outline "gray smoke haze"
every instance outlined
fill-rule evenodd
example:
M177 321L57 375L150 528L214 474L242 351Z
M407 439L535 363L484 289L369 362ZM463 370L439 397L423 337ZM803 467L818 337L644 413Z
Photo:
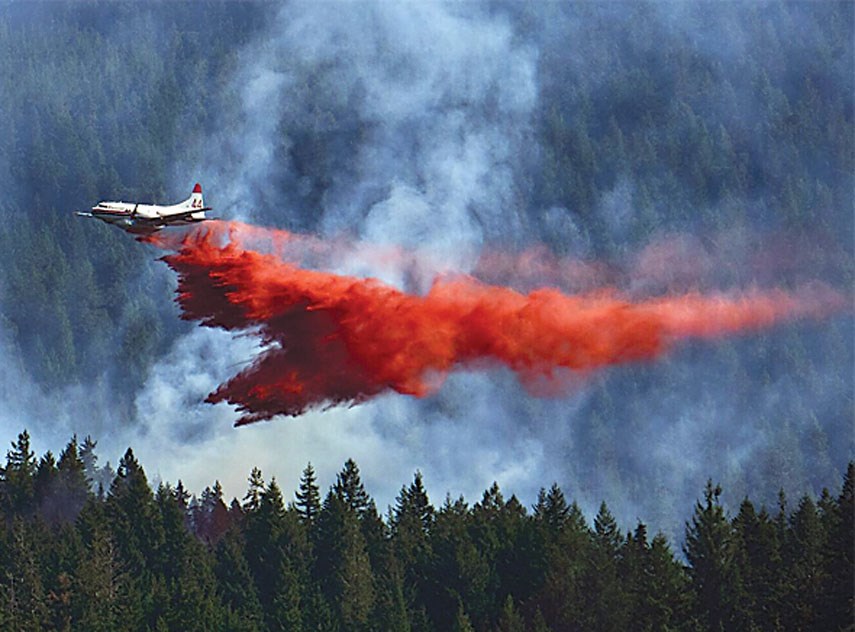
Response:
M621 5L582 5L579 16L551 5L525 11L531 31L520 31L521 15L473 4L291 4L285 5L267 32L242 51L233 86L238 102L222 116L221 133L206 139L202 174L236 217L335 237L343 232L367 243L402 246L442 269L469 271L484 248L524 248L544 233L557 234L573 257L591 257L593 248L588 230L571 208L528 209L526 180L537 165L539 149L531 144L539 96L549 83L574 71L591 90L608 80L607 66L596 58L608 47L585 30L585 11L612 13L620 28L631 30L632 11ZM532 399L506 371L452 374L438 394L423 401L391 394L351 409L335 409L232 431L226 410L188 445L178 441L174 454L198 454L200 485L217 475L230 493L241 494L248 469L255 464L292 490L301 467L311 459L323 481L330 482L345 458L355 457L381 507L391 502L403 482L420 469L435 501L462 493L472 501L493 481L531 504L538 488L556 481L591 515L605 498L626 526L639 518L679 536L686 512L709 476L724 483L730 499L737 501L764 472L773 474L792 496L835 478L840 464L823 463L788 478L773 454L811 432L828 442L819 419L852 401L851 369L820 361L806 384L786 374L771 376L761 388L753 375L721 375L715 349L695 344L657 365L620 369L591 378L557 399ZM757 280L761 266L752 260L758 239L755 226L723 230L706 241L687 232L631 249L633 227L643 220L634 176L626 172L599 202L597 214L614 241L626 244L620 283L641 296L667 288L716 286L735 281L721 270L741 263ZM737 66L750 39L732 10L715 23L721 39L702 38L698 53ZM377 267L354 255L343 257L336 271L372 275L405 288L413 280L402 270ZM163 436L155 424L169 416L165 410L142 416L153 429L150 461L167 478L188 477L187 459L168 466L157 458ZM183 384L176 357L158 364L138 401L156 402L164 382ZM661 14L663 34L682 40L697 36L699 27L663 5L653 5ZM302 151L328 151L329 172L323 175L300 173ZM596 396L625 400L611 419L591 420ZM211 334L195 330L175 347L195 347ZM774 285L784 265L773 263L763 282ZM216 353L234 359L233 344L224 338ZM205 372L208 384L199 383L199 398L221 379ZM568 53L555 63L544 57L565 45ZM209 419L213 415L193 406L188 418ZM852 437L845 437L841 455L852 455ZM760 342L741 342L749 357ZM644 388L627 386L642 373ZM424 291L429 275L410 289ZM849 331L846 318L835 325Z
M226 86L207 86L218 105L209 133L188 140L169 190L184 192L189 178L198 178L216 215L335 238L345 235L355 244L334 262L333 271L373 276L411 291L425 291L435 272L473 270L482 254L522 251L544 241L574 259L590 264L603 255L602 233L614 244L602 278L640 296L681 289L783 285L816 278L836 284L851 270L851 253L775 242L775 202L761 190L702 209L686 204L686 220L638 243L639 228L652 222L657 206L646 204L646 181L640 169L617 173L588 213L531 198L543 157L535 131L552 113L543 111L549 92L570 85L579 110L559 113L570 121L597 107L598 94L609 94L617 53L626 38L656 58L671 42L685 45L716 73L732 76L735 92L708 106L739 129L752 127L762 105L754 85L739 74L760 28L743 20L743 10L789 33L807 61L816 32L780 22L772 5L711 5L703 24L688 3L293 3L284 4L260 33L236 51L234 70ZM202 403L206 395L256 353L258 341L201 328L179 335L133 394L133 426L114 426L111 393L96 383L47 394L29 380L10 341L0 339L2 431L8 437L29 426L36 449L58 449L73 431L98 437L100 459L114 461L130 444L152 480L182 481L194 492L220 479L228 496L242 497L253 465L291 494L307 461L313 462L321 484L331 484L346 458L357 460L369 491L383 509L419 469L435 504L448 493L475 502L492 482L530 506L539 488L555 482L591 516L604 499L625 529L638 519L679 539L683 522L708 478L721 482L731 506L766 480L778 480L791 498L834 482L846 461L854 457L852 319L846 315L823 324L742 338L724 350L703 342L684 346L659 363L614 369L576 381L568 394L551 398L530 397L508 370L453 373L438 393L422 401L392 393L362 404L233 429L234 410ZM364 253L390 245L417 254L420 271L374 261ZM831 445L832 463L795 463L787 456L802 442ZM828 61L831 76L843 82L852 69L851 41L840 58ZM777 369L782 357L796 355L812 360L804 375ZM635 29L637 11L656 14L653 33ZM502 281L518 285L543 283L512 270ZM651 109L680 108L644 93L626 101L648 99ZM794 69L771 63L768 70L783 84ZM708 217L723 218L717 230L697 227ZM728 221L736 208L747 209L745 223ZM763 147L754 147L760 165L773 161ZM761 501L773 504L775 490L763 489Z
M198 169L217 203L233 216L289 227L310 227L326 237L347 233L376 246L399 246L417 252L425 272L416 282L419 290L427 289L434 271L471 269L485 241L528 239L518 195L521 157L526 155L536 97L536 51L516 38L507 17L491 16L479 5L298 3L285 6L266 34L239 54L242 62L232 86L240 101L218 126L225 132L203 140L205 160ZM217 475L229 493L240 494L253 463L288 487L310 459L322 478L331 481L347 457L355 458L381 507L389 503L417 468L425 474L438 501L448 492L476 499L494 479L532 500L538 487L558 478L561 469L544 463L541 433L519 429L505 401L508 389L518 391L512 376L453 375L439 396L426 403L390 395L350 410L336 409L237 432L224 422L199 429L192 450L205 465L221 454ZM355 147L331 159L335 167L320 199L311 198L317 185L294 164L296 137L283 137L282 129L299 129L308 121L310 135L327 136L357 122L368 130ZM164 382L187 393L181 361L171 357L157 364L136 403L145 427L155 428L175 410L176 398L163 399ZM376 276L402 287L415 282L410 270L373 264L356 249L338 260L336 271ZM156 461L164 478L182 476L193 488L186 461L167 467L157 456L163 433L151 430L151 457L141 451L144 464ZM223 379L210 372L210 362L200 362L208 379L196 395L198 402ZM175 349L201 346L210 332L194 330ZM225 341L215 349L224 357L246 359ZM195 418L195 407L178 416ZM330 111L346 120L326 120Z

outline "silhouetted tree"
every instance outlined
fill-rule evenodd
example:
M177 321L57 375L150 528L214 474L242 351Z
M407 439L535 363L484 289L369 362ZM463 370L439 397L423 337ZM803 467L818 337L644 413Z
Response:
M688 572L691 578L695 599L695 613L701 625L710 630L722 630L730 626L733 607L732 583L734 579L733 544L729 525L719 500L721 488L713 485L709 480L704 493L704 503L697 502L691 522L687 523L684 550L689 566Z
M296 493L296 504L301 518L309 527L314 523L321 508L320 495L319 488L317 484L315 472L311 464L312 463L308 463L302 474L298 491Z

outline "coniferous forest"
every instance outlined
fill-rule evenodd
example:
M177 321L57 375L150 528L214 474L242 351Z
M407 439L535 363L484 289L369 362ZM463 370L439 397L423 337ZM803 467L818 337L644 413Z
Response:
M252 469L252 450L233 450L249 474L245 495L216 483L202 491L149 476L128 446L147 439L169 458L197 466L219 432L204 397L216 386L204 369L239 362L178 317L174 278L150 248L111 227L72 216L100 200L178 201L198 179L219 216L326 237L344 234L410 248L460 235L501 252L547 252L605 270L617 289L639 296L706 290L783 289L816 282L851 294L855 275L855 53L855 2L388 2L33 2L0 0L0 438L9 448L0 476L0 630L514 630L853 630L854 351L852 310L821 322L800 321L742 337L684 345L662 362L615 367L560 398L533 398L503 373L465 377L423 400L401 397L365 410L359 431L380 447L371 465L354 456L342 416L321 444L343 469L296 471L270 440L280 471ZM478 497L445 496L446 489L481 489L507 473L532 496L495 484ZM282 443L298 443L310 419L279 420ZM397 493L386 463L409 473L425 464ZM379 507L362 480L393 488ZM224 419L236 447L257 429L233 430ZM446 475L438 494L432 469Z
M596 630L847 630L852 626L855 464L850 463L838 491L790 500L782 493L776 508L758 507L747 497L732 516L720 505L721 488L710 481L689 515L682 552L641 521L628 531L618 524L604 501L591 524L557 484L542 489L530 509L492 484L477 502L448 497L438 508L429 499L418 471L383 517L363 485L357 463L348 459L328 490L321 489L311 464L305 466L294 498L285 498L274 477L267 481L256 467L250 473L245 497L228 502L218 481L196 497L181 485L161 484L153 491L140 464L129 447L107 489L91 482L103 477L94 440L72 438L57 458L49 452L36 459L24 430L7 453L0 486L3 526L0 532L0 628L7 630L413 630L553 631Z

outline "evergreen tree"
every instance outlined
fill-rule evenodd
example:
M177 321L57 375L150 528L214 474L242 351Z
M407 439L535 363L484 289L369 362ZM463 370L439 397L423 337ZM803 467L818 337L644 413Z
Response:
M412 484L404 486L398 496L390 518L391 533L395 557L401 563L403 570L403 588L410 619L414 632L418 632L427 626L430 588L428 576L433 554L430 544L429 534L433 524L434 512L424 488L421 473L416 471Z
M163 542L158 548L158 561L157 576L163 583L168 602L160 615L168 629L195 630L214 630L226 615L216 592L214 573L209 563L208 552L189 532L186 525L186 507L177 493L171 486L161 484L157 490L156 501L164 533Z
M87 435L80 446L79 453L80 458L84 466L84 475L91 487L96 486L91 491L97 491L97 487L99 471L97 464L98 456L94 453L98 443L89 435Z
M468 625L472 625L470 614L480 621L489 621L492 613L489 608L490 594L488 587L491 571L490 565L476 546L472 537L472 515L462 496L453 502L448 498L437 513L431 529L428 550L432 551L431 564L427 579L431 596L431 617L436 629L448 629L456 625L462 626L464 616Z
M689 572L695 599L695 614L701 625L710 630L722 630L730 625L733 604L731 590L734 577L733 556L733 547L729 524L719 501L721 490L720 486L713 487L711 479L705 488L704 503L697 502L691 522L687 523L684 550L689 566Z
M244 632L260 632L264 625L264 615L252 575L244 554L244 545L242 535L237 528L231 528L218 543L216 550L214 571L217 579L217 587L222 601L228 609L226 629Z
M83 504L73 524L64 516L49 528L38 512L10 517L0 535L0 625L3 629L106 630L369 630L404 632L427 630L551 630L618 629L631 631L715 629L765 630L846 629L850 624L852 570L847 557L852 538L853 467L850 463L838 498L824 490L817 503L806 496L790 514L783 494L775 520L746 499L730 524L719 501L721 490L709 482L686 531L686 568L677 561L661 533L649 541L644 523L621 539L614 517L603 502L590 530L576 502L568 506L558 488L540 494L532 517L513 496L506 501L495 483L470 510L464 499L447 499L439 512L432 508L419 473L401 491L386 528L366 494L364 503L349 503L345 484L330 489L314 523L314 554L309 544L304 508L286 507L275 479L264 487L259 470L253 470L245 515L237 501L226 511L219 483L203 492L201 502L188 505L186 489L163 483L154 496L131 450L125 453L106 499L88 493L83 464L73 437L56 464L50 452L32 463L33 501L43 508L45 498L64 498L64 490L80 491ZM195 527L204 533L208 506L224 510L229 522L213 550L190 530L187 513L196 512Z
M538 608L535 612L532 628L533 632L551 632L551 629L546 622L540 609Z
M566 523L569 517L570 511L563 493L557 483L553 483L548 492L541 488L538 495L537 503L534 510L535 519L546 523L551 533L559 533Z
M219 481L215 481L214 488L208 487L202 492L201 500L193 512L192 523L196 536L211 545L215 545L230 526L231 519L228 509L223 500L223 490Z
M249 481L249 486L246 494L244 498L243 510L248 513L256 511L260 508L261 499L264 489L264 483L261 471L258 467L253 467L250 474Z
M622 539L615 520L603 501L594 522L593 545L590 550L584 573L585 577L584 581L588 588L586 592L587 600L585 610L591 617L588 628L602 630L625 630L628 626L628 615L625 597L618 574L619 551Z
M387 547L385 553L376 565L372 561L372 568L375 580L375 602L374 611L371 618L371 629L386 632L409 632L411 628L404 591L403 577L398 561ZM370 551L372 545L368 544L369 558L375 558Z
M764 508L758 515L749 499L745 499L741 505L739 512L733 521L733 527L735 542L735 555L734 560L738 591L735 607L735 621L741 629L755 629L778 628L782 625L781 619L780 602L782 560L775 526Z
M77 589L73 581L74 574L85 554L85 549L79 533L70 523L62 522L51 528L49 533L45 533L46 546L39 562L40 572L44 579L44 585L50 625L55 629L71 630L74 626L77 607Z
M629 614L626 630L650 632L654 630L680 629L679 624L688 620L689 610L687 598L688 579L681 564L676 561L665 537L658 533L649 544L647 537L647 526L640 522L634 532L628 534L622 547L619 567L624 586Z
M590 554L592 544L591 533L586 524L582 512L574 501L568 508L560 491L554 484L554 490L546 498L547 510L534 515L542 533L546 563L542 588L536 596L535 607L539 608L546 623L554 629L582 630L586 589L584 585L585 560Z
M86 477L85 470L85 465L79 453L76 436L73 436L61 454L57 465L58 473L54 498L52 499L53 511L57 520L63 522L69 522L75 520L89 497L89 482Z
M25 523L21 517L15 517L12 521L9 546L10 564L4 567L2 580L3 598L3 609L5 616L5 623L10 630L24 630L38 632L49 627L49 612L40 565L40 556L47 534L37 525Z
M823 530L814 502L808 497L804 497L791 518L791 525L784 563L787 570L787 583L784 596L784 618L785 628L793 630L816 629L820 620L824 585L826 581L824 574L823 554L826 544L826 535Z
M303 472L300 482L298 491L296 493L296 505L298 509L300 517L307 526L311 526L314 523L321 508L320 495L319 488L317 484L315 472L311 464L309 462Z
M334 492L340 501L360 518L373 506L373 502L368 495L361 480L359 469L355 462L349 458L345 463L343 469L337 476L336 481L333 487Z
M130 585L129 594L138 601L129 604L126 613L129 618L127 625L128 629L156 625L158 600L149 601L147 597L157 585L156 569L159 558L157 552L163 541L163 528L153 495L143 469L135 457L132 450L128 448L118 465L116 477L111 484L105 507L114 542L119 554L120 564L127 571Z
M465 612L461 603L459 604L453 625L450 629L454 632L475 632L469 619L469 618Z
M34 489L37 466L34 453L30 448L30 438L27 430L23 430L18 436L17 441L12 444L12 449L7 451L6 464L2 471L2 497L4 511L8 517L13 514L28 515L34 509Z
M505 600L498 619L497 628L497 632L525 632L526 628L524 618L518 613L512 598L509 594Z
M75 583L78 592L79 628L96 632L109 632L123 626L130 628L135 626L134 615L139 616L138 612L133 612L133 588L126 573L120 567L119 553L108 530L98 524L87 539L86 553L75 573Z
M374 606L375 596L374 588L375 583L365 541L360 528L358 515L354 506L346 503L343 496L333 488L327 495L316 525L318 533L315 574L327 603L331 606L335 621L345 629L352 630L366 629Z
M245 555L265 618L267 628L273 630L299 630L302 622L300 582L304 572L305 543L296 515L286 512L281 492L276 481L272 480L255 498L250 497L250 506L257 501L257 508L247 514ZM250 477L251 486L260 480L260 471L257 476Z
M34 479L33 490L34 497L33 502L39 509L39 513L48 524L55 524L59 521L55 514L53 505L57 484L58 473L55 458L49 450L39 459Z
M851 625L855 608L855 563L853 559L855 536L855 462L850 461L845 474L841 491L832 508L828 510L827 531L828 536L824 556L824 579L825 583L823 591L825 598L822 610L825 616L822 622L823 629L834 630L842 630Z

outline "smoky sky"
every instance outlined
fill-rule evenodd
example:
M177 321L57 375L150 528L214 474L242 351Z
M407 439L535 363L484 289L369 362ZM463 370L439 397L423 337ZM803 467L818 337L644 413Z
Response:
M811 3L331 3L292 2L268 7L266 20L238 45L223 84L206 87L210 120L182 135L167 190L177 195L198 179L216 215L374 246L396 246L417 253L424 264L419 275L348 252L330 271L377 277L408 291L425 292L435 272L476 272L486 252L521 253L544 245L552 258L594 266L609 283L642 296L688 286L716 288L774 287L814 279L837 285L851 282L852 242L852 208L835 208L809 237L787 234L778 210L778 182L786 168L752 131L768 124L770 93L744 70L759 65L779 94L793 96L808 75L824 94L839 94L851 122L852 37L822 48L816 42L828 37L821 6ZM314 463L322 483L330 483L346 458L354 458L382 508L419 469L434 502L462 493L472 502L494 481L530 505L539 487L556 482L590 514L605 499L626 529L637 518L677 536L708 477L721 482L731 508L746 494L773 506L778 485L793 497L834 483L855 449L852 432L852 321L846 314L822 324L795 324L721 347L702 342L686 345L666 360L596 373L559 398L531 398L507 370L453 373L439 392L423 401L389 394L369 403L234 429L234 410L202 403L208 392L257 352L256 340L203 329L179 332L132 394L133 426L111 430L109 393L84 383L73 396L100 393L85 422L67 414L57 432L97 430L103 436L104 459L114 460L128 442L154 479L183 480L191 490L222 480L227 494L242 496L249 471L255 464L290 492L307 461ZM730 88L710 103L691 103L694 118L734 131L734 143L751 158L752 184L740 199L716 199L695 207L690 182L674 181L671 191L687 209L681 219L644 233L666 201L643 202L653 180L668 171L663 157L644 168L626 165L603 174L596 197L558 205L539 186L548 157L541 136L551 115L573 124L609 105L618 123L642 128L654 145L669 132L663 120L691 121L677 98L681 78L670 73L674 54L692 55L697 71ZM806 156L818 178L836 172L836 190L851 190L852 175L820 152ZM622 93L615 80L634 64L661 69L643 89ZM512 286L527 287L556 280L492 269ZM53 428L37 407L3 423ZM28 386L0 391L20 411L30 382L19 371L13 381ZM771 29L784 47L772 56L765 42ZM4 345L4 359L15 368L15 345ZM68 401L69 394L49 393L46 400ZM737 207L741 222L724 222ZM146 19L156 31L155 11ZM99 13L98 24L113 24Z

